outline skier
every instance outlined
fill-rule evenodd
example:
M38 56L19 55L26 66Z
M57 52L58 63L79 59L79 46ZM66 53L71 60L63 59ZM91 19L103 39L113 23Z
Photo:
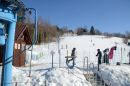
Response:
M101 64L101 60L102 54L100 50L101 49L97 49L97 55L95 56L98 56L98 72L99 70L99 65Z

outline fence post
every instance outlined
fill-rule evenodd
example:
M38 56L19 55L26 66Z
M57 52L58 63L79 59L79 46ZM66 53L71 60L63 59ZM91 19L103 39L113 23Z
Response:
M88 57L84 57L83 69L84 68L85 69L86 60L84 59L87 59L87 75L88 73Z
M121 48L121 62L119 63L122 63L122 56L123 58L122 53L122 46Z
M46 86L46 79L45 81L45 86Z
M52 69L53 67L53 57L55 53L54 51L49 52L51 53L52 57Z
M16 81L15 86L17 86L17 82Z

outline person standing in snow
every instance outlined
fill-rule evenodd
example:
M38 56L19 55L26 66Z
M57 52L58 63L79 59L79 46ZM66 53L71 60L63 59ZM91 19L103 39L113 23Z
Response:
M109 54L108 56L109 49L108 48L103 51L104 54L103 57L103 63L109 64Z
M114 57L114 52L117 48L117 46L113 46L110 50L109 54L109 58L112 63L113 55Z
M73 48L72 51L71 56L77 56L75 54L76 48Z
M107 55L106 53L106 49L102 52L104 53L103 58L103 63L106 63L106 59Z
M99 65L101 64L101 60L102 54L100 50L101 49L97 49L97 55L95 56L98 56L98 72L99 70Z
M76 48L73 48L72 50L71 57L73 58L68 61L74 60L74 64L77 64L75 63L76 55Z
M107 48L106 51L106 57L107 55L106 60L106 64L109 64L109 48Z

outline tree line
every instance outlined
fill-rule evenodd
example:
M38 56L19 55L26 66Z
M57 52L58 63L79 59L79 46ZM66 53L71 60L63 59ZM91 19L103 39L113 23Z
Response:
M97 29L93 26L90 27L90 29L85 27L79 27L74 30L72 30L67 27L62 27L62 28L56 25L53 25L46 21L43 21L42 17L39 17L38 20L38 39L37 44L39 44L43 42L46 43L50 42L55 41L57 40L58 36L62 36L64 33L68 33L80 35L103 35L109 37L119 37L124 38L124 42L127 42L128 39L130 39L130 31L126 31L126 33L124 34L120 33L116 33L102 32L98 29ZM26 14L25 10L21 9L23 10L19 11L18 16L26 16L26 19L22 20L19 20L17 23L17 27L24 23L25 24L27 25L29 29L28 29L30 33L31 37L32 38L33 38L34 30L34 22L31 21L33 20L31 16L30 17L31 12L27 13Z
M94 28L94 26L90 26L92 27L89 29L81 27L76 29L76 34L79 35L102 35L110 37L115 37L126 38L130 39L130 31L126 31L125 34L119 33L112 33L106 32L102 32L99 30Z

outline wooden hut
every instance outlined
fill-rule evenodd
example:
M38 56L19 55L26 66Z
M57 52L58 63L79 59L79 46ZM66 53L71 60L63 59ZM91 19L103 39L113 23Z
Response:
M27 44L31 44L32 43L28 28L27 27L26 25L20 25L16 30L15 35L15 39L14 50L14 54L13 65L18 67L21 66L25 66L25 65L26 51L25 53L26 46Z

